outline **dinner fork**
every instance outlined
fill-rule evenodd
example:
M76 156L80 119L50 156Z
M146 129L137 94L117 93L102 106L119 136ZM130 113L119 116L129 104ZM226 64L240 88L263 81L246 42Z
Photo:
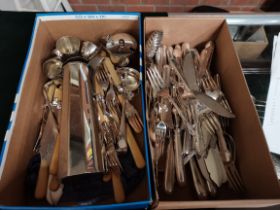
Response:
M115 201L118 203L124 202L125 198L125 194L123 185L121 179L121 165L118 158L115 148L112 142L110 141L111 142L107 142L106 149L107 150L106 153L107 158L106 158L109 169L110 168L112 175L112 180L114 195Z
M113 135L112 136L112 131L107 121L107 118L102 115L99 108L100 118L100 128L105 144L105 151L106 149L105 155L105 159L106 163L105 164L111 172L112 174L112 180L114 195L115 201L118 203L124 202L125 198L125 194L123 186L121 179L121 173L122 167L118 157L117 154L114 144Z
M227 137L225 138L228 145L231 153L232 155L230 161L224 163L226 170L227 175L228 177L229 183L233 189L234 190L237 192L244 192L245 190L244 184L238 171L235 164L236 158L236 149L235 144L233 139L230 135L226 133L225 136Z
M104 93L106 93L108 89L109 85L109 79L107 74L103 69L99 68L96 72L96 74L95 74L97 82L100 84L102 88Z
M135 132L138 133L142 132L142 129L143 125L142 120L138 112L134 106L122 95L117 95L117 98L122 106L123 107L125 107L125 115L129 123Z
M164 81L161 76L156 66L155 65L151 65L147 70L146 72L153 91L153 95L154 99L156 97L158 92L165 87L165 85Z

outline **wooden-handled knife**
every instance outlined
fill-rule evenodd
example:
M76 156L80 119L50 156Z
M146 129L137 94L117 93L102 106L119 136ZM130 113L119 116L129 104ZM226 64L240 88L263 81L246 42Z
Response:
M49 171L49 166L56 138L58 131L56 125L55 119L52 112L50 111L49 110L48 117L44 131L42 137L39 150L41 157L41 162L40 166L39 173L37 180L35 192L35 195L34 195L36 199L42 199L46 197L48 183Z

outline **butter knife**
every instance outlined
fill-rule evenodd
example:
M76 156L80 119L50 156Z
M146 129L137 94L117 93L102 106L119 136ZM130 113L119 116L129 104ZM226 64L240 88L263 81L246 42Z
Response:
M176 72L181 78L188 88L192 89L191 90L199 101L204 104L214 112L219 115L228 118L233 118L236 116L235 115L227 110L219 103L207 95L199 91L199 87L196 80L195 69L193 61L193 57L191 52L190 52L185 55L185 56L183 60L183 77L173 64L174 69Z

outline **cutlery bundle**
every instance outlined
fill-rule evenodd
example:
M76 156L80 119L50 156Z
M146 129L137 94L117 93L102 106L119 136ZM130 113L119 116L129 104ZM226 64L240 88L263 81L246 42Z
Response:
M140 72L130 66L138 46L134 37L125 33L119 33L102 37L97 44L90 41L83 41L76 37L64 36L58 39L50 57L43 64L43 71L48 79L43 88L43 93L45 100L44 109L39 133L33 150L40 154L41 160L34 195L35 199L46 199L51 205L56 205L67 192L66 180L70 177L79 177L83 180L83 174L100 174L104 177L98 181L105 184L112 181L115 202L125 202L125 189L122 176L129 177L126 173L128 166L122 166L122 157L132 157L133 161L128 162L137 174L145 167L145 160L140 147L141 143L134 137L142 133L143 126L142 119L139 113L139 108L134 106L135 95L139 94ZM131 176L134 173L132 169Z
M200 52L195 48L190 47L189 43L185 42L176 44L172 46L167 46L162 43L164 34L160 31L153 31L146 41L145 51L146 59L146 74L147 80L146 85L147 113L149 137L150 143L152 150L152 156L156 182L158 187L162 187L166 193L171 194L174 190L175 183L182 187L186 186L186 170L190 170L192 175L193 184L197 195L200 199L205 199L216 196L219 187L226 183L236 192L244 192L244 186L235 163L236 154L235 142L231 135L227 131L230 123L230 119L235 117L235 116L225 95L222 90L222 86L219 75L211 71L211 61L214 54L214 42L210 41L206 42L203 48ZM159 173L163 173L163 183L159 183Z

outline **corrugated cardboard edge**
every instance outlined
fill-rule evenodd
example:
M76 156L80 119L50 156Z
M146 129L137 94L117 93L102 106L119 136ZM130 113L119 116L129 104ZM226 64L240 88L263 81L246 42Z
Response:
M190 201L170 202L160 202L157 208L158 209L170 209L170 205L171 206L175 209L186 209L186 206L191 209L212 208L240 208L265 207L279 205L279 200L277 199L261 199L259 200L227 200L219 201L219 205L218 205L214 203L216 201Z

